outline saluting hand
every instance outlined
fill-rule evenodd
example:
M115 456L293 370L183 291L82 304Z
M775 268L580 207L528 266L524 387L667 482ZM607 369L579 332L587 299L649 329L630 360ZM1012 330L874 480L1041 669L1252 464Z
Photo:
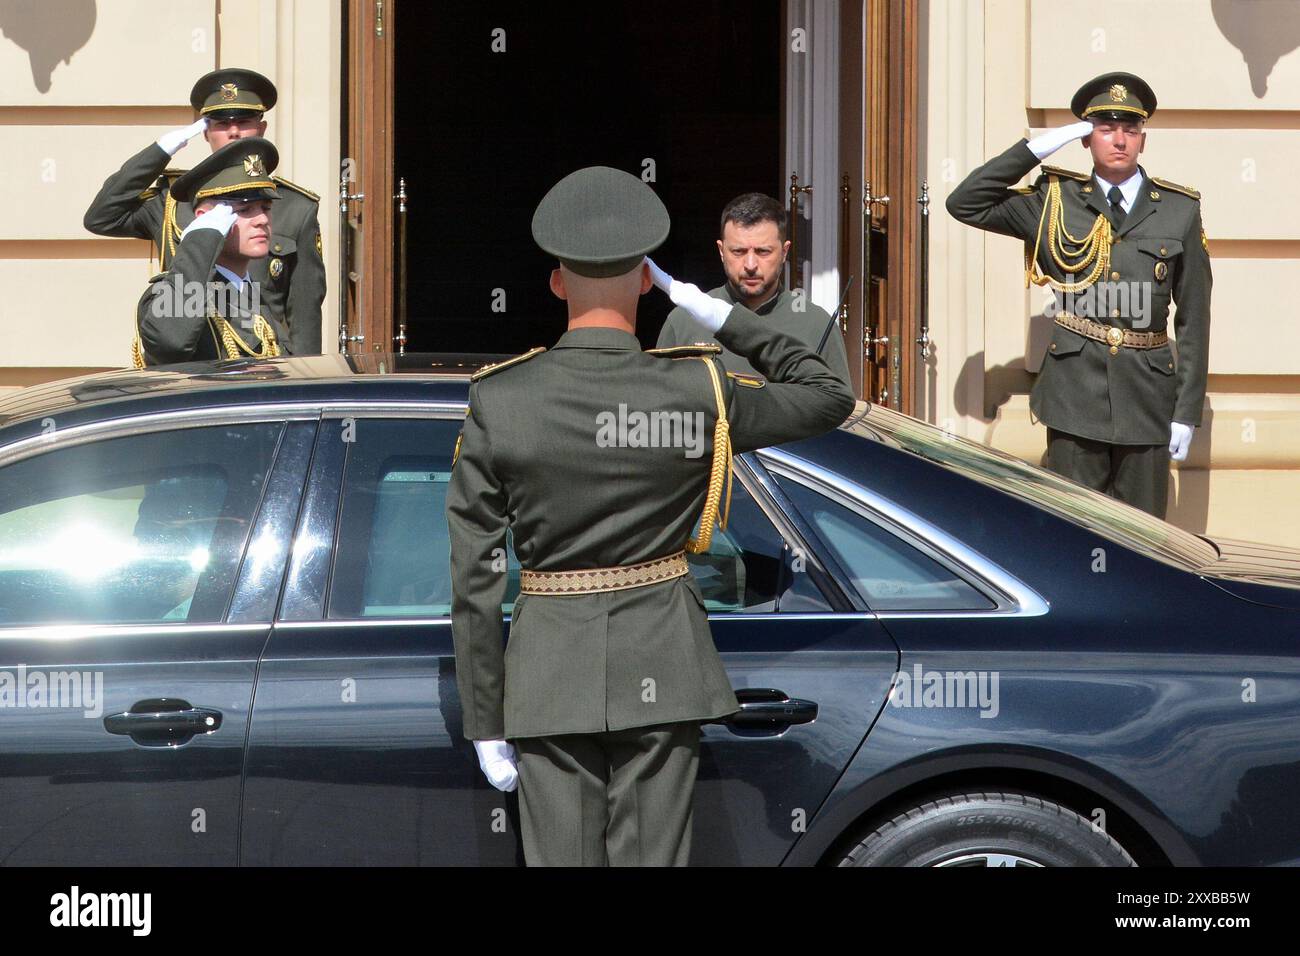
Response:
M230 203L222 202L209 209L196 212L196 217L185 229L181 235L182 242L191 232L201 229L212 229L220 232L223 236L227 235L238 217Z
M722 300L717 299L704 292L695 285L673 279L667 274L651 259L647 256L646 261L651 270L652 280L656 286L668 294L673 303L683 308L711 333L720 329L734 306Z
M1028 142L1028 147L1040 161L1072 141L1081 139L1091 134L1093 130L1093 125L1091 121L1084 120L1069 124L1041 134Z
M173 155L192 138L204 130L207 124L207 118L201 118L189 126L170 131L162 135L157 141L158 146L170 155Z

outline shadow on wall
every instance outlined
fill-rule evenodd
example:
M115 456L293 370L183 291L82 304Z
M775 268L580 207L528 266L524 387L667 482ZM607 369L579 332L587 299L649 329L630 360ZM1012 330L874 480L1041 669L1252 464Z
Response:
M48 93L52 84L52 74L59 63L69 64L72 56L86 44L93 32L97 16L95 0L0 0L0 33L28 53L35 87L42 94Z
M1216 25L1227 40L1240 50L1248 68L1252 91L1257 98L1263 98L1267 91L1267 81L1277 61L1300 46L1300 4L1292 0L1212 0L1212 11Z

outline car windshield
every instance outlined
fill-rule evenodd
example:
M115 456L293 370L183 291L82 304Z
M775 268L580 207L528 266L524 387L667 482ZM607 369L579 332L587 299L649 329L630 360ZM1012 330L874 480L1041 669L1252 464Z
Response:
M851 432L909 452L1030 503L1132 549L1187 568L1201 569L1218 560L1218 550L1210 542L1120 501L1080 485L1042 468L1032 466L1012 455L956 435L884 407L860 402L851 420L842 427Z

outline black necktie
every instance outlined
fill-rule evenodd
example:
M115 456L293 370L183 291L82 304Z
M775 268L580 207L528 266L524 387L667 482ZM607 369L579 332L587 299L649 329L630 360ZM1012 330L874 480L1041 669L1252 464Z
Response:
M1125 212L1122 205L1123 194L1118 186L1112 186L1108 192L1107 195L1111 208L1111 221L1116 228L1120 227L1126 216Z

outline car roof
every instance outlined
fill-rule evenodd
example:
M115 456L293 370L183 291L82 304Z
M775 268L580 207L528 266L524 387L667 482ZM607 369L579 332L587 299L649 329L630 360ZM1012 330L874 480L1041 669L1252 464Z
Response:
M96 373L31 386L0 397L0 432L22 423L52 419L61 425L176 409L258 402L327 401L357 399L357 387L363 384L392 400L464 400L472 371L508 356L493 354L425 353L375 353L355 355L335 354L201 362ZM376 394L368 391L365 397L372 400Z

